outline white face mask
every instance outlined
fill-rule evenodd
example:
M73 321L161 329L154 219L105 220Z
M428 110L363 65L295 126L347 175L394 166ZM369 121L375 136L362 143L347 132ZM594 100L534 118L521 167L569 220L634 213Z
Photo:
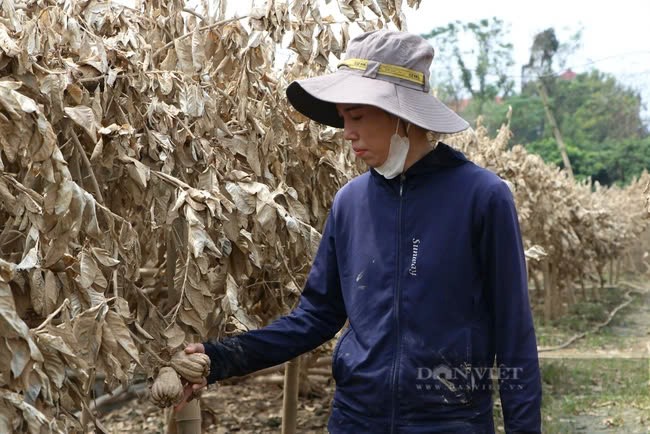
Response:
M409 148L408 130L411 124L407 125L407 137L402 137L397 133L399 128L399 117L398 119L396 131L391 137L389 153L385 162L380 166L375 168L375 170L387 179L392 179L401 174L404 168Z

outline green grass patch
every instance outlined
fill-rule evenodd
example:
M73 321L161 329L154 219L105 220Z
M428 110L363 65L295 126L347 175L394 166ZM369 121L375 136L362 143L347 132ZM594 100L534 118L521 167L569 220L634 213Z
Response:
M589 423L602 424L602 419L594 415L606 413L610 424L625 423L624 411L637 408L641 412L650 407L650 359L581 359L547 360L540 361L544 393L542 410L545 429L546 433L576 432L579 427L590 433ZM576 416L587 416L581 420L582 427L576 426Z
M560 345L576 334L587 331L606 320L610 312L626 300L625 296L626 290L615 288L605 288L599 291L601 296L599 300L589 300L581 301L569 307L566 314L549 324L543 324L541 320L541 313L537 312L535 316L535 325L538 345L543 347ZM599 331L598 335L591 335L586 337L583 344L594 346L601 346L603 337L611 336L609 329L605 328ZM615 317L612 323L613 326L619 319Z
M542 360L540 364L543 387L542 418L543 422L543 432L549 434L572 433L581 432L590 433L603 426L603 419L612 424L613 429L617 423L628 427L636 422L623 412L629 409L639 409L638 414L647 413L646 409L650 408L650 359L566 359L564 360ZM504 432L504 425L498 395L495 394L495 425L498 432ZM607 415L598 417L599 412Z

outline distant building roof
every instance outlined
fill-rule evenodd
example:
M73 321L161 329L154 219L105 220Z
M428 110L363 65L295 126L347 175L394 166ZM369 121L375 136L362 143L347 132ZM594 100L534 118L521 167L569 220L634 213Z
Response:
M562 80L571 80L575 78L577 74L574 72L573 72L570 68L566 70L558 77Z
M468 107L472 101L470 97L457 100L445 100L445 104L454 111L458 113L464 112ZM496 95L494 101L498 104L504 103L502 97Z

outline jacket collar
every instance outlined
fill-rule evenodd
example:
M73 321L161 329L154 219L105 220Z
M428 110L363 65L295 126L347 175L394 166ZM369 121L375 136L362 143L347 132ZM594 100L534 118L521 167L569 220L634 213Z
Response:
M459 166L469 161L462 152L454 149L442 142L439 142L436 147L411 166L405 173L406 177L409 178L415 175L423 174L433 172L442 168L447 168ZM377 178L386 179L373 169L370 169L371 175ZM393 179L399 181L399 176Z

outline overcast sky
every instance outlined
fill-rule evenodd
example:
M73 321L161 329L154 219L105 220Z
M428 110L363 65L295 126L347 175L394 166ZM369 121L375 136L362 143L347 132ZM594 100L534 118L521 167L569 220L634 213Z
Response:
M582 46L568 59L567 66L577 73L595 68L616 75L622 82L640 92L646 106L645 115L647 120L650 112L650 0L619 0L612 2L557 0L543 0L541 9L535 9L535 3L526 1L493 0L489 1L469 0L451 1L423 0L419 9L415 11L409 8L405 10L409 32L425 33L435 27L444 25L455 20L474 21L495 16L510 25L510 40L514 46L515 66L512 74L516 76L522 65L528 61L530 45L535 34L549 27L555 27L558 38L562 41L582 28Z

